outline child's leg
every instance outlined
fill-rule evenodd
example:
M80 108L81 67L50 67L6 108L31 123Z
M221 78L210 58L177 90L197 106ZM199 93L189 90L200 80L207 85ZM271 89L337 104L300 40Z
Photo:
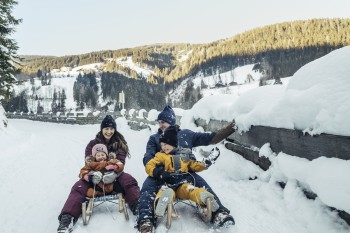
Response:
M187 183L182 185L177 189L176 194L177 198L185 200L190 200L202 206L204 206L208 197L211 201L212 207L212 212L214 212L218 210L219 206L213 194L212 194L203 188L199 188Z

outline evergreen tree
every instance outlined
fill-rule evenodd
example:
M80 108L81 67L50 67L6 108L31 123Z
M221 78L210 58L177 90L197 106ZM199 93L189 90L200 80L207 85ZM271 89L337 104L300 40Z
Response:
M13 0L1 0L0 5L0 68L0 101L4 102L8 101L11 96L12 91L13 93L12 87L16 82L14 75L18 71L15 65L18 64L18 59L17 53L18 47L16 41L10 37L15 31L15 26L21 22L21 19L16 19L12 16L12 12L13 6L17 4L17 2Z
M44 75L43 74L42 70L38 69L37 73L37 77L40 78Z
M56 89L54 89L53 98L53 100L51 106L51 110L54 114L55 113L58 111L57 98L57 94Z
M65 112L66 109L65 102L67 98L65 92L64 88L62 91L60 104L61 110L61 111Z

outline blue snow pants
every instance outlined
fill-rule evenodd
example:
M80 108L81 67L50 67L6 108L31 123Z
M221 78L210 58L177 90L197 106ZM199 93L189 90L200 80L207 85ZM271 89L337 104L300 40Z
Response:
M154 215L154 202L156 194L161 187L164 183L163 181L155 179L155 178L148 176L144 182L141 191L139 202L139 214L137 223L140 228L140 223L147 219L151 220L154 226L156 226L156 219ZM191 173L195 180L195 187L202 187L214 195L219 205L219 211L225 210L228 214L230 212L227 208L223 206L218 197L204 179L196 173Z

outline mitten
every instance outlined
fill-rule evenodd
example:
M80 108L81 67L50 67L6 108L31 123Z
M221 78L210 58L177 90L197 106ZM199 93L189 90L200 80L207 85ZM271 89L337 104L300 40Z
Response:
M108 171L113 171L117 169L119 167L116 165L108 165L104 168Z
M83 179L88 182L89 182L89 175L87 174L85 175L84 175Z
M101 180L103 175L102 174L100 171L96 171L92 172L89 176L89 181L95 185L99 183Z
M165 171L164 166L161 162L160 164L157 164L153 171L153 177L156 178L161 179L161 177L160 177L163 172Z
M109 171L107 172L103 175L103 176L102 180L104 184L110 184L114 182L118 176L119 175L115 172L113 171Z
M164 171L160 174L160 179L161 179L166 182L173 183L172 175L168 172Z
M216 147L212 149L208 157L203 160L203 163L204 161L206 167L208 167L215 163L215 162L219 156L220 154L220 150Z
M237 131L238 128L235 123L235 120L233 120L230 124L225 127L221 128L214 136L209 143L211 145L216 144L222 141L222 140L226 138L236 131Z

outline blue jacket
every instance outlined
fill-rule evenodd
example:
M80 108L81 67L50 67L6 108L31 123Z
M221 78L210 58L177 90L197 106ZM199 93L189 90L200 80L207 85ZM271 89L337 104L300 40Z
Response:
M190 130L186 129L179 129L178 134L178 146L184 148L188 148L192 149L193 147L202 146L207 146L216 133L206 133L194 132ZM159 142L159 138L162 133L163 132L159 129L157 133L150 136L150 137L147 143L146 150L143 160L144 165L155 156L156 153L161 151L160 143Z

